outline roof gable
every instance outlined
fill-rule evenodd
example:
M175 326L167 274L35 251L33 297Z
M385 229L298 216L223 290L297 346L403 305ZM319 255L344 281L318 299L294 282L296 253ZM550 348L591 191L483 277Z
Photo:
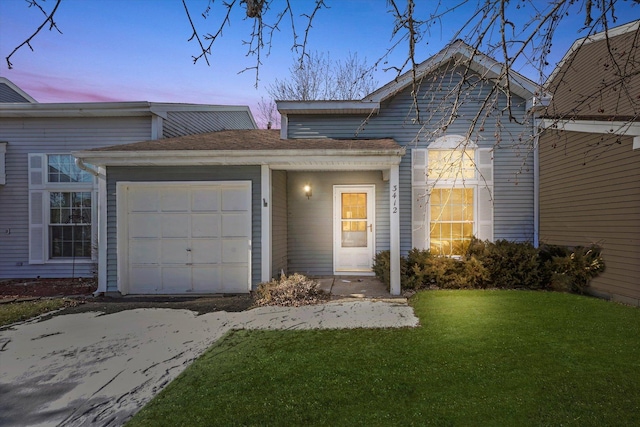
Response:
M416 69L416 79L419 80L451 61L458 65L467 67L484 77L497 80L505 87L504 65L460 40L456 40L436 54L418 65ZM372 102L381 102L411 85L414 79L412 71L408 71L367 96L362 100ZM527 78L510 69L509 74L510 81L509 86L513 93L525 99L533 97L539 90L539 86Z
M545 114L550 117L570 117L574 119L603 120L632 120L640 114L640 21L635 21L628 24L576 40L555 69L545 84L545 88L553 94L553 99Z
M37 101L32 97L8 79L4 77L0 77L0 103L37 103Z

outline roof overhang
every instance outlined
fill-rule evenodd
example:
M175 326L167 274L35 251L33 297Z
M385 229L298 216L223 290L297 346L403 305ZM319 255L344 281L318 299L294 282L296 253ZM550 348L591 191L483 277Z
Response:
M562 130L572 132L579 132L601 134L607 134L633 137L633 150L640 149L640 122L626 121L612 121L590 120L570 120L547 118L542 118L539 123L543 129Z
M139 102L105 102L71 103L18 103L0 104L0 116L13 118L28 117L140 117L156 115L167 119L167 112L190 111L208 112L213 111L245 112L252 117L248 106L237 106L167 103L160 103L141 101Z
M116 166L207 166L216 165L220 166L239 165L269 165L272 169L303 170L383 170L399 164L406 152L404 146L397 149L334 149L276 150L173 150L151 151L80 151L71 153L83 162L99 167Z
M311 115L320 114L339 114L366 115L379 112L380 103L373 101L276 101L278 111L282 114L307 114Z

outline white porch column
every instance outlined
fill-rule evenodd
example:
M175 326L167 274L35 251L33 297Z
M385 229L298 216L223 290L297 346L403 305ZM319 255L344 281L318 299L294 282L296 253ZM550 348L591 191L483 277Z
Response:
M390 212L390 293L393 295L400 295L401 291L400 278L400 227L399 212L400 208L399 193L399 165L393 165L390 170L389 182Z
M271 223L271 171L269 165L261 165L261 195L262 199L261 218L261 282L267 282L271 280L271 239L271 234L272 230Z

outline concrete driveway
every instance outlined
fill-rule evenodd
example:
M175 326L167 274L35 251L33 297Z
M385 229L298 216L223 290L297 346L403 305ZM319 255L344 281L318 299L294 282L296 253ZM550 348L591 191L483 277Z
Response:
M335 302L298 308L264 307L237 313L213 312L198 316L192 311L167 309L135 309L107 315L99 313L85 313L57 316L41 322L33 321L16 325L0 332L0 426L47 425L77 426L82 425L121 425L143 406L212 344L231 329L281 329L411 327L419 324L410 306L400 300L389 302L357 300Z

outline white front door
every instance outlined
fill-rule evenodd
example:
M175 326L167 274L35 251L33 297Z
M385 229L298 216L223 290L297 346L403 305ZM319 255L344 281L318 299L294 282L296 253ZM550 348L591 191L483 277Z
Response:
M336 185L334 189L334 274L356 274L371 273L374 253L375 228L374 213L375 185L352 185L348 186Z

